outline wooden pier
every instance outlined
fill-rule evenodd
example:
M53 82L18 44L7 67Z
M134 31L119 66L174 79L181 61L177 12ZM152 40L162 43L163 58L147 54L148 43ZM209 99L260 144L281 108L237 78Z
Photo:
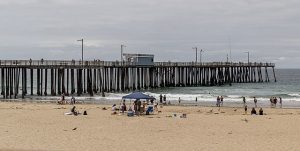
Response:
M95 94L104 95L105 92L118 92L153 89L160 87L180 87L203 86L218 86L235 83L243 83L270 82L269 71L273 72L274 81L276 82L276 77L274 69L275 64L271 63L241 63L219 62L200 63L190 62L156 62L152 65L143 66L128 62L117 62L101 61L97 60L93 61L69 61L47 60L0 60L1 94L5 99L9 99L21 97L23 98L27 95L45 96L49 95L53 96L65 94L66 96L71 95L81 95L88 94L92 96Z

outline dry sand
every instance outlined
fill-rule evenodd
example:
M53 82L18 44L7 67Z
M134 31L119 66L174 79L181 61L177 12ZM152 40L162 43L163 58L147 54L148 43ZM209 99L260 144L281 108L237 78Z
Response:
M88 116L75 116L71 115L67 116L63 114L70 111L71 105L58 105L46 103L18 103L0 102L0 150L100 150L107 151L111 150L122 151L129 150L133 151L137 150L141 151L146 150L175 151L222 150L254 150L286 150L291 151L296 150L300 150L300 109L265 109L267 115L259 116L243 115L243 108L223 108L219 112L217 108L209 107L192 107L166 106L159 109L163 112L148 116L130 117L123 115L111 115L111 110L102 110L103 105L76 105L80 111L87 110ZM187 113L187 118L172 117L173 113L181 114L182 113Z

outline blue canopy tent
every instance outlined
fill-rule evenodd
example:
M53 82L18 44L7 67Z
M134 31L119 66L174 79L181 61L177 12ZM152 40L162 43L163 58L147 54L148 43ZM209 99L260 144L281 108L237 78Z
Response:
M141 92L134 92L130 94L122 97L122 99L142 99L149 100L147 99L151 100L152 99L156 99L154 97L144 94Z
M134 92L130 94L122 97L122 99L128 99L132 100L130 99L141 100L141 99L148 100L155 100L155 98L151 96L144 94L141 92ZM149 113L149 112L153 112L153 105L150 106L149 105L146 111L146 115L150 114ZM132 110L130 112L128 109L127 115L129 116L133 116L134 114L134 112ZM138 111L140 110L138 109L137 109ZM130 103L131 105L131 100ZM130 108L131 109L131 106Z

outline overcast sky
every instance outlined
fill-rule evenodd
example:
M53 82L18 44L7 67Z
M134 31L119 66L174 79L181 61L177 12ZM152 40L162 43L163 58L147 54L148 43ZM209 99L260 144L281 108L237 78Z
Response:
M155 61L195 61L195 51L191 48L197 46L199 50L203 48L202 61L225 61L231 49L231 61L247 61L246 51L250 51L250 61L275 62L278 68L300 68L300 0L294 0L167 0L50 0L0 0L0 59L64 59L68 60L73 59L79 60L81 56L81 44L77 39L84 38L85 59L120 60L120 44L126 45L124 51L128 53L146 53L155 54Z

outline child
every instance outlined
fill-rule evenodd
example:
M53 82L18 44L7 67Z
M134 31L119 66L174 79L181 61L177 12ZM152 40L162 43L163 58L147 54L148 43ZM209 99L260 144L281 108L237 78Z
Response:
M247 105L245 105L244 110L245 110L245 114L247 114Z

